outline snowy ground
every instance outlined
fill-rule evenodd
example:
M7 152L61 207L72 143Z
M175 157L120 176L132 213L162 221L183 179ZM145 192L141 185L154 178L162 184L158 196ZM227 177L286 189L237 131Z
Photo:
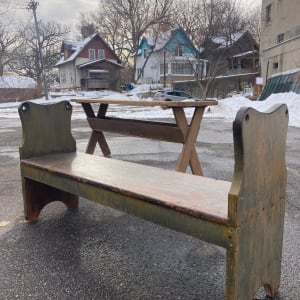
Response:
M264 101L252 101L242 96L237 96L230 98L219 100L219 105L210 107L206 111L203 118L221 118L232 122L234 119L237 112L240 107L253 107L260 111L265 111L277 103L285 103L288 105L290 117L289 118L289 126L300 127L300 95L292 92L288 93L274 94ZM70 93L69 95L57 94L54 97L47 101L44 99L35 99L34 102L41 103L57 102L63 100L68 100L76 98L90 98L92 97L109 99L140 100L138 94L149 91L149 86L145 85L142 85L137 87L133 90L127 93L118 93L109 91L93 92ZM108 115L123 117L142 119L151 118L156 119L172 117L172 112L169 110L163 110L158 107L117 107L111 106ZM19 118L18 116L17 109L20 103L10 103L0 103L0 118L14 119ZM82 110L79 104L73 103L74 108L73 119L85 119L85 115ZM187 117L191 116L192 109L187 109ZM151 101L153 98L147 98L143 101Z

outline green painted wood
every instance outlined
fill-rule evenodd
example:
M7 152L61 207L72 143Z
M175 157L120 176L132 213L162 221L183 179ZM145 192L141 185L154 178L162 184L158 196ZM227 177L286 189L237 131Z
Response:
M101 184L92 176L84 176L80 175L72 176L66 172L54 172L50 170L58 169L62 161L69 159L65 156L57 160L58 156L53 157L55 162L48 160L49 164L37 169L39 158L24 160L21 166L23 175L28 179L46 184L67 192L73 193L82 197L109 207L123 211L127 213L186 234L193 236L205 241L227 248L232 241L233 230L227 225L228 221L221 211L223 206L216 202L216 198L211 199L216 207L209 207L209 196L204 194L205 190L220 197L222 193L208 187L217 180L170 171L166 171L155 168L112 159L88 155L98 162L103 161L96 166L103 177ZM194 188L192 193L196 196L198 191L200 197L203 204L203 211L199 210L201 206L196 204L197 200L183 188L195 181L199 182L199 186ZM152 176L158 171L163 172L170 180L169 188L166 185L166 178ZM78 161L71 165L73 170L82 169L82 162ZM192 203L188 207L188 201L181 202L183 194L187 194ZM107 171L107 164L114 170L119 169L118 175ZM220 181L220 188L227 190L229 183ZM178 183L180 177L187 182ZM125 189L124 186L136 187ZM135 173L139 169L144 172ZM131 165L135 170L129 170ZM135 182L139 177L141 181ZM217 215L217 207L219 207L219 212ZM104 173L108 174L105 179ZM163 183L160 187L159 181ZM154 182L159 184L153 186ZM170 190L170 183L173 189ZM205 187L201 189L201 184ZM215 210L215 215L211 214ZM206 202L206 211L204 208Z
M68 100L53 104L42 105L27 101L22 103L18 108L23 130L23 144L20 148L20 157L25 158L43 155L50 153L56 153L76 151L76 144L74 138L72 137L70 124L71 122L72 107Z
M272 296L277 292L280 282L285 200L286 178L285 152L288 123L288 111L286 105L277 105L264 114L250 108L240 109L233 124L235 159L234 173L232 183L140 165L75 152L75 143L70 132L70 108L65 102L54 108L45 106L30 105L21 106L19 111L22 121L24 136L24 143L20 152L25 214L27 219L36 220L42 208L51 201L62 201L70 208L77 207L78 196L118 209L147 220L221 246L227 249L226 268L226 300L251 300L260 286L264 285L267 294ZM37 124L41 124L41 128L36 129Z
M73 187L66 191L77 193L76 182L86 182L88 185L111 191L116 191L121 195L130 195L145 202L150 202L160 206L163 206L180 211L187 214L216 223L228 225L227 212L228 205L227 198L227 194L230 187L230 182L208 178L204 177L200 179L190 174L186 174L128 162L80 153L70 153L66 154L57 154L38 157L22 160L21 164L25 177L40 181L49 173L48 179L51 186L55 186L59 184L63 177L67 177L75 182ZM41 170L40 176L32 177L33 175L27 172L28 168ZM218 185L218 189L213 188ZM50 181L52 177L54 181Z
M237 227L237 244L227 252L227 270L232 269L232 272L227 272L227 299L251 299L261 285L265 285L268 295L273 296L279 287L280 279L285 205L286 175L285 153L288 124L288 110L286 105L277 105L265 113L261 113L251 108L244 108L239 111L233 126L235 154L235 166L233 180L229 195L229 202L228 215L232 226Z

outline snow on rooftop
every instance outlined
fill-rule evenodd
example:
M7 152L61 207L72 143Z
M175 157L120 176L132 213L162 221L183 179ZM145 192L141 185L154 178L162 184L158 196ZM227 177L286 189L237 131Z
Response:
M68 41L67 43L72 45L72 50L74 51L70 57L66 59L64 59L64 57L61 58L56 65L57 66L58 66L64 63L74 60L86 44L87 44L94 38L96 34L94 34L88 37L83 40L74 42Z
M28 77L22 76L14 76L11 75L7 76L0 76L0 88L31 88L36 87L36 81L33 79Z
M238 33L231 34L231 36L230 38L225 36L214 37L212 40L214 43L219 44L219 47L227 47L231 45L235 42L239 40L244 33L242 32L236 32Z
M146 38L148 43L150 46L154 46L154 50L152 51L157 51L163 48L170 39L172 34L172 31L174 30L167 30L169 31L162 32L157 35L159 36L151 36Z
M236 57L241 57L256 53L258 53L258 50L252 50L254 51L249 51L237 54L232 57L238 58Z

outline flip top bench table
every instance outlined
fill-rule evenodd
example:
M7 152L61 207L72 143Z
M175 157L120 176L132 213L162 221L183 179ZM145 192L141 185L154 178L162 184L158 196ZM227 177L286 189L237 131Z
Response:
M87 120L92 131L86 151L86 153L93 154L97 143L97 141L105 157L109 156L111 152L103 132L110 132L146 138L183 144L183 148L178 160L176 170L180 172L186 172L187 167L190 165L192 173L196 175L203 175L200 162L195 148L195 144L200 128L202 118L206 107L219 104L216 100L196 101L148 101L99 99L72 99L72 101L81 104L87 117ZM144 120L125 119L109 117L106 114L110 105L144 107L159 107L162 109L169 109L173 112L175 123ZM184 108L190 108L194 110L192 118L190 123L188 122ZM98 113L95 112L92 105L98 106Z
M62 201L69 208L77 208L78 198L82 197L133 215L220 246L226 248L226 300L250 300L262 284L270 297L276 295L280 282L286 183L285 151L288 122L288 111L286 105L279 105L267 113L261 113L251 108L240 108L233 125L235 163L233 179L229 182L141 165L83 153L76 152L76 144L71 134L71 115L72 107L69 102L66 101L51 105L40 105L28 102L21 104L19 112L23 128L23 144L20 148L20 159L25 215L27 220L36 221L43 207L53 201Z

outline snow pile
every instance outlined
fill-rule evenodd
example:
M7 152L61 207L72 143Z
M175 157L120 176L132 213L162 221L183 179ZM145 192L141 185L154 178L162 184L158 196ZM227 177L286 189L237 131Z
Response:
M219 100L219 105L207 107L203 118L212 118L216 120L221 119L229 122L233 121L239 108L244 107L252 107L262 112L270 109L274 104L281 103L287 104L289 109L289 125L291 126L300 127L300 95L293 92L288 93L272 94L266 101L252 101L245 97L239 95L230 98ZM58 95L50 100L40 99L32 100L37 103L45 103L56 102L66 100L85 98L100 98L107 99L130 100L142 100L138 94L149 91L154 87L149 85L138 85L131 91L127 93L120 93L112 91L77 92L71 92L67 95ZM116 106L111 105L108 111L108 115L122 118L151 119L173 118L172 110L168 109L164 110L159 107ZM0 117L9 119L10 118L19 119L17 108L21 103L0 103ZM72 103L74 107L73 115L72 119L86 119L80 104ZM193 112L193 108L186 108L186 113L187 117L192 117ZM152 98L148 98L143 101L152 101Z
M274 104L283 103L287 104L289 109L289 125L291 126L300 127L300 113L299 115L300 107L300 95L293 92L273 94L264 101L252 101L242 96L238 96L221 100L219 100L219 105L210 107L205 115L206 117L223 118L227 119L229 121L233 121L240 107L252 107L258 110L263 112L271 108Z
M20 76L0 76L0 88L32 88L36 87L36 81L33 79L28 77Z

